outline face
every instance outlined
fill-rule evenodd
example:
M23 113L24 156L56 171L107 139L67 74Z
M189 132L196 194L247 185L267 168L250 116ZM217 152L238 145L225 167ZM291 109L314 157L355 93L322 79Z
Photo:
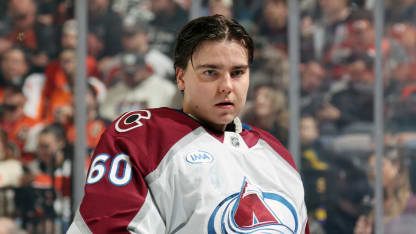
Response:
M136 33L127 35L123 35L122 39L123 49L124 47L125 51L129 51L134 52L143 50L141 49L143 48L147 48L148 46L148 35L145 33L138 32ZM147 51L142 51L145 52Z
M98 101L96 97L91 89L88 89L88 91L86 94L85 100L87 108L87 116L88 120L93 120L96 118L96 114L98 105ZM75 110L75 107L74 108Z
M77 35L76 33L68 32L64 32L62 37L61 40L62 47L67 48L69 48L76 49L77 43Z
M304 144L308 144L312 142L316 139L318 138L318 129L316 125L315 119L314 119L311 117L305 117L301 119L300 126L300 134L301 142Z
M42 133L39 135L38 142L37 151L37 155L39 159L47 163L49 163L57 152L63 147L64 143L60 141L56 138L54 134L50 133Z
M256 91L255 102L255 111L257 116L262 117L268 116L274 112L272 100L272 96L273 94L271 93L273 90L267 87L261 87Z
M98 11L102 12L100 11L105 11L107 8L109 4L109 1L107 0L90 0L89 2L88 0L89 6L89 8L92 10Z
M232 9L225 4L221 1L212 1L209 6L211 15L218 14L224 15L224 16L228 18L232 18Z
M372 85L374 80L374 78L371 72L367 67L367 66L363 60L358 60L351 62L348 66L348 74L351 76L352 80L359 83Z
M315 63L311 63L306 65L304 70L302 72L302 81L301 85L303 90L308 92L312 92L316 90L320 86L325 75L325 71L324 70L319 64Z
M26 101L26 100L25 96L21 93L8 94L6 90L5 94L6 98L4 102L5 109L4 116L3 116L5 121L15 121L23 117L24 115L24 105Z
M151 0L151 9L152 11L157 13L158 12L162 12L168 8L169 7L172 0Z
M375 31L374 30L372 23L368 20L364 19L360 19L352 23L352 37L355 43L353 45L355 48L360 49L366 49L374 44Z
M274 3L273 1L269 1L264 9L264 14L265 18L270 26L272 27L276 27L280 26L281 27L285 25L286 24L287 12L287 7L284 3L278 2L280 3Z
M399 166L391 161L383 157L382 161L383 187L386 188L387 186L395 184L394 182L398 174L399 170ZM375 179L375 174L376 156L372 155L369 160L370 176L370 180L374 181Z
M412 48L415 46L416 42L416 35L415 30L412 26L408 26L404 32L402 34L400 42L403 44L405 48Z
M124 76L123 76L125 84L130 87L132 87L132 88L136 86L148 77L149 77L151 73L150 74L146 67L147 66L141 65L132 65L132 67L128 69L132 71L124 70Z
M183 111L195 117L204 123L217 130L224 130L227 124L231 122L239 113L245 104L246 100L249 83L249 70L247 49L239 43L235 41L206 41L201 43L199 47L194 53L185 70L178 68L176 70L178 88L184 91L184 96Z
M69 50L65 50L60 54L59 61L60 61L60 65L65 73L68 77L72 77L74 75L76 68L76 56L75 51Z
M34 24L36 17L36 6L33 2L32 0L13 0L10 2L9 11L11 16L13 20L14 27L19 30L23 31L29 28Z
M318 2L324 14L329 14L334 12L338 12L343 9L346 8L347 4L347 0L319 0Z
M21 50L15 49L9 51L5 54L1 64L1 68L5 78L10 81L15 77L21 77L27 72L28 68L25 58L24 54Z

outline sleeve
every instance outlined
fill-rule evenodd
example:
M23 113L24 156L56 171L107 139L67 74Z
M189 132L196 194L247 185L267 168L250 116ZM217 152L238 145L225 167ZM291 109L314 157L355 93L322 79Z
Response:
M68 232L69 233L165 233L165 225L151 196L144 179L143 170L139 164L138 158L144 158L139 151L139 147L135 147L127 138L123 138L113 134L107 129L96 148L87 176L85 188L85 194L80 207Z

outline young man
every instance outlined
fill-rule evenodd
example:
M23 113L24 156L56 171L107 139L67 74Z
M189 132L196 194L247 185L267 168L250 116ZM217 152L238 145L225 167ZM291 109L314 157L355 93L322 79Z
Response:
M179 33L175 50L174 62L178 87L183 91L183 111L165 108L142 110L125 113L114 122L103 135L97 148L88 174L83 201L68 233L249 233L308 233L303 186L290 154L275 138L261 130L242 125L237 116L245 104L249 81L249 67L253 58L253 41L241 25L220 15L197 18L189 23Z

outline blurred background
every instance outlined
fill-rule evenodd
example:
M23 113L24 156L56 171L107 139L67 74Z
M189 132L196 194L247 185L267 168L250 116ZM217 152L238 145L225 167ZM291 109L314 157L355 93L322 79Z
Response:
M289 91L294 78L299 81L296 105L298 123L298 151L294 155L304 182L311 234L344 234L375 233L375 187L376 175L374 99L375 88L376 36L374 13L376 0L297 0L299 53L296 59L291 61L289 31L289 0L88 0L86 4L87 31L81 31L75 18L75 0L0 0L0 233L65 233L73 217L76 204L73 186L80 186L84 182L74 178L74 162L77 143L75 119L76 112L75 85L77 79L85 83L85 141L86 153L81 158L87 171L93 150L106 126L124 111L165 106L180 109L182 98L176 87L172 58L176 34L182 25L197 16L220 14L237 19L252 35L256 44L254 63L251 68L251 84L246 108L240 116L244 122L268 131L288 147L292 130ZM384 233L400 234L413 233L416 220L416 58L416 0L384 0L383 34L379 40L383 56L381 64L382 84L383 153L381 174L383 199L378 205L384 208L383 217ZM86 37L85 78L77 78L77 49L80 33ZM291 77L291 66L299 77Z

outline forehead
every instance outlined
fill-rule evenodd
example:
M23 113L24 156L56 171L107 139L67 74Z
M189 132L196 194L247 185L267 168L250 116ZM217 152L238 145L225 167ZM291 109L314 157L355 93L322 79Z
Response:
M75 51L67 50L63 51L60 55L61 60L62 59L65 58L70 59L74 59L76 55L75 56Z
M52 142L56 140L56 138L54 134L50 132L43 132L39 134L39 139L38 137L39 142L45 143L48 142Z
M23 94L24 93L6 93L7 95L7 97L4 102L8 104L16 104L23 103L25 102L25 98Z
M196 49L192 55L192 62L198 64L220 64L224 65L229 64L229 65L248 66L248 50L239 42L235 40L222 40L220 41L205 41L200 44Z
M13 49L8 51L4 54L4 58L7 59L18 59L16 58L20 59L24 59L24 55L23 51L22 51L18 49Z

